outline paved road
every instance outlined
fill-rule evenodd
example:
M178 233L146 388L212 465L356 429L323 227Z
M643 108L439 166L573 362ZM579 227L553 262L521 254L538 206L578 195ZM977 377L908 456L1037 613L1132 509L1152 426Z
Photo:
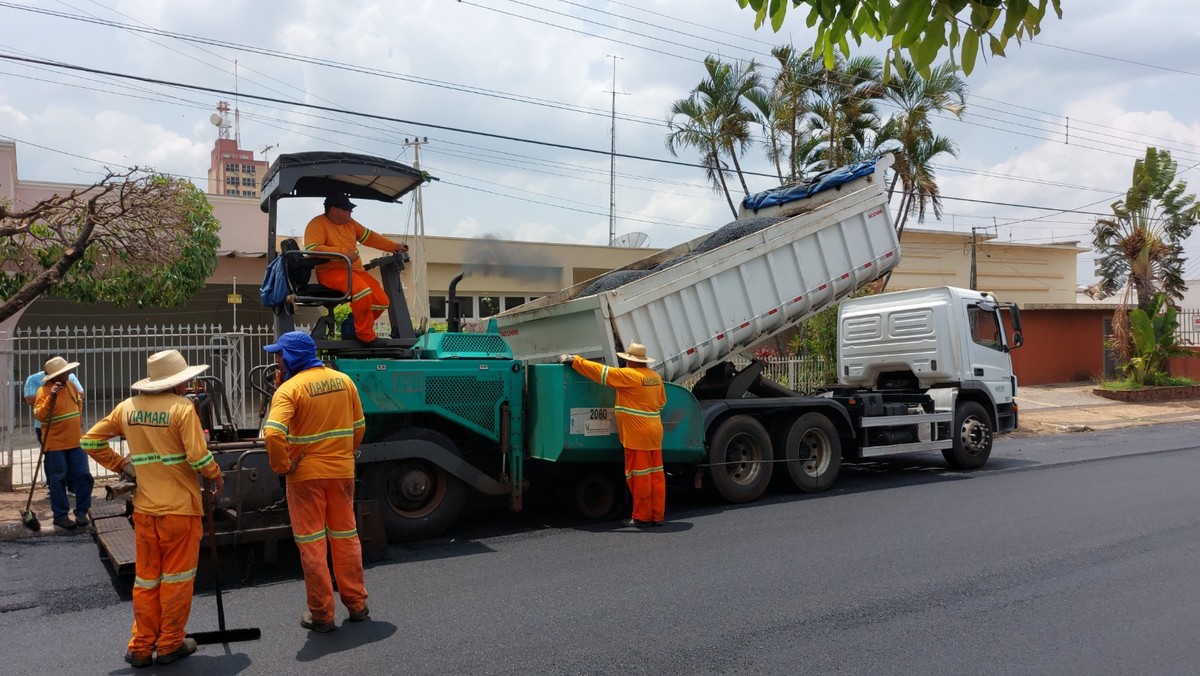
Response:
M938 455L849 467L833 492L819 496L773 496L749 506L719 506L673 496L672 522L659 532L643 533L527 516L521 519L475 519L453 539L392 549L392 559L367 571L374 623L342 626L330 635L309 635L296 625L304 594L292 568L278 568L225 595L229 627L261 626L261 642L208 647L169 669L173 673L713 673L1193 673L1200 660L1200 578L1195 573L1200 544L1199 456L1193 425L1167 425L1130 431L1005 440L985 471L967 475L945 472ZM120 661L131 612L95 556L95 546L81 536L0 543L0 663L16 666L12 673L125 672ZM202 592L193 611L193 630L215 628L213 597Z

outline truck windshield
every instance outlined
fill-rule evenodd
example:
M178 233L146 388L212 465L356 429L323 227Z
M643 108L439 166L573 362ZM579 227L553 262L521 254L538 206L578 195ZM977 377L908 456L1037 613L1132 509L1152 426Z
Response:
M1002 329L994 306L985 308L977 305L969 305L968 311L972 340L978 344L997 351L1003 351Z

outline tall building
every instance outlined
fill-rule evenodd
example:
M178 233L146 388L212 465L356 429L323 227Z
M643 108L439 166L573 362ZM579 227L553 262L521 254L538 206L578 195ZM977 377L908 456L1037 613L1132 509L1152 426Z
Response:
M268 161L254 159L254 151L239 148L241 134L236 131L237 111L234 111L234 122L230 123L230 107L228 102L220 101L217 107L217 112L210 117L210 121L218 128L218 138L211 153L208 174L208 193L234 197L257 198L260 193L262 181L268 169ZM231 126L235 128L234 138L229 137Z

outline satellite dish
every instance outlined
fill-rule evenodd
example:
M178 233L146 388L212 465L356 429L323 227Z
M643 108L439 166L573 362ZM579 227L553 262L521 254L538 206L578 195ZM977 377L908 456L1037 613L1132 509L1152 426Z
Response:
M613 246L623 248L640 248L648 246L649 242L649 236L643 232L630 232L619 236L613 240Z
M222 119L220 115L214 112L209 118L211 123L215 126L220 126Z

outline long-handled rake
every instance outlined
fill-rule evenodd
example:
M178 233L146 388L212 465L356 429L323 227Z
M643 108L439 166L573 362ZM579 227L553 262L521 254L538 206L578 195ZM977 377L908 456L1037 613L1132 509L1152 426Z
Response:
M51 392L49 406L51 414L44 427L41 428L39 455L36 464L25 509L21 513L21 521L23 526L35 532L41 531L41 527L36 515L31 508L32 501L45 451L46 443L53 420L53 414L55 407L57 392Z
M192 633L188 635L199 645L218 644L244 641L257 640L261 638L261 628L251 628L226 629L219 575L214 512L215 510L214 500L208 490L204 488L205 504L207 513L211 560L218 615L219 631Z

